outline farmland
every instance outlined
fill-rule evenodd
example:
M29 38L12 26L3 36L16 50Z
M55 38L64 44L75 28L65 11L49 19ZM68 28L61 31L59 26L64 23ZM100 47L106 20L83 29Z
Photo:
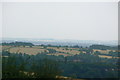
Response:
M38 46L34 45L36 46L15 46L17 47L13 46L0 46L1 47L2 47L0 51L4 50L7 51L11 52L12 53L23 53L21 54L25 53L30 55L43 54L47 52L47 55L58 55L56 56L60 55L67 56L72 56L83 53L86 54L88 49L90 48L77 48L63 47L54 47L50 46L52 47L46 46ZM99 57L106 58L112 58L112 56L108 56L106 55L110 53L108 52L117 52L117 50L107 50L93 49L90 53L94 55L96 52L99 52ZM55 53L52 52L52 53L48 50L50 49L55 50Z
M119 58L119 50L118 50L114 47L107 46L107 50L105 45L92 45L89 47L80 47L76 45L75 46L71 46L49 45L34 45L30 43L27 43L15 42L13 43L3 43L0 47L2 47L0 51L2 51L3 63L3 77L6 78L12 77L29 78L43 78L45 77L50 78L54 78L58 76L62 76L66 78L72 78L76 79L85 78L117 78L118 72L119 71L118 67L117 62ZM15 73L18 73L14 76L10 76ZM11 75L9 75L7 73L8 71ZM13 69L12 71L10 70Z

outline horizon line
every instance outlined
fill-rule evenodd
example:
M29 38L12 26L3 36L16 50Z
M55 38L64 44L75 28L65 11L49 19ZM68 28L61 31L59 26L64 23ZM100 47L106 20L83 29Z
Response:
M0 37L2 39L39 39L52 40L86 40L84 39L69 39L63 38L65 39L53 38L30 38L32 37L26 38L24 38L20 37L22 38L18 37L1 37L3 38ZM89 38L89 41L120 41L118 39L116 40L98 40L94 39L96 40L90 40ZM88 39L87 38L87 40L88 40Z

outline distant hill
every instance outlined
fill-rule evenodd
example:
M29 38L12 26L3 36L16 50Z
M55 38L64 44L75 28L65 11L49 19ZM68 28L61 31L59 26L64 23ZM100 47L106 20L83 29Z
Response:
M8 43L13 42L17 42L15 41L20 42L29 42L35 45L42 45L40 44L46 45L50 44L51 45L55 45L59 46L57 45L66 46L72 46L76 45L86 47L88 47L94 44L100 45L113 46L117 46L118 45L118 41L116 40L111 41L107 41L93 40L76 40L62 39L46 39L48 38L44 39L39 39L25 38L3 38L2 40L3 44L5 41L6 43L10 42Z
M13 42L7 43L6 42L2 43L3 47L4 45L11 46L34 46L34 44L26 42Z
M114 50L118 49L118 46L113 46L115 47L110 46L100 45L95 44L97 45L91 45L90 48L92 49L96 49L105 50L110 49Z

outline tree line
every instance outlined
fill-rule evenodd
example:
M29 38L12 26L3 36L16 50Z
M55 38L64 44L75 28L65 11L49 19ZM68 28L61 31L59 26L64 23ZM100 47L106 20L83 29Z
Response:
M2 62L2 73L3 78L55 78L57 76L65 76L75 78L118 78L118 70L119 68L117 63L118 60L114 58L109 59L105 58L100 58L96 55L86 54L80 54L72 56L69 56L65 57L61 55L60 56L48 55L45 54L29 55L21 53L17 54L8 52L9 51L2 51L2 57L3 55Z

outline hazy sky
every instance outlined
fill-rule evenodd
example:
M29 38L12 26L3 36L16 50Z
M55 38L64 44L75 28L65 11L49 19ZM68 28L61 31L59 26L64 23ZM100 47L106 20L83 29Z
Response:
M87 40L117 40L118 36L118 8L117 3L109 2L111 3L99 2L100 3L94 2L70 2L72 3L64 2L60 2L56 3L50 2L46 3L42 2L35 3L37 2L25 3L12 2L10 3L3 3L2 10L3 16L2 14L3 20L3 37L16 38L44 38L63 39L68 39Z

